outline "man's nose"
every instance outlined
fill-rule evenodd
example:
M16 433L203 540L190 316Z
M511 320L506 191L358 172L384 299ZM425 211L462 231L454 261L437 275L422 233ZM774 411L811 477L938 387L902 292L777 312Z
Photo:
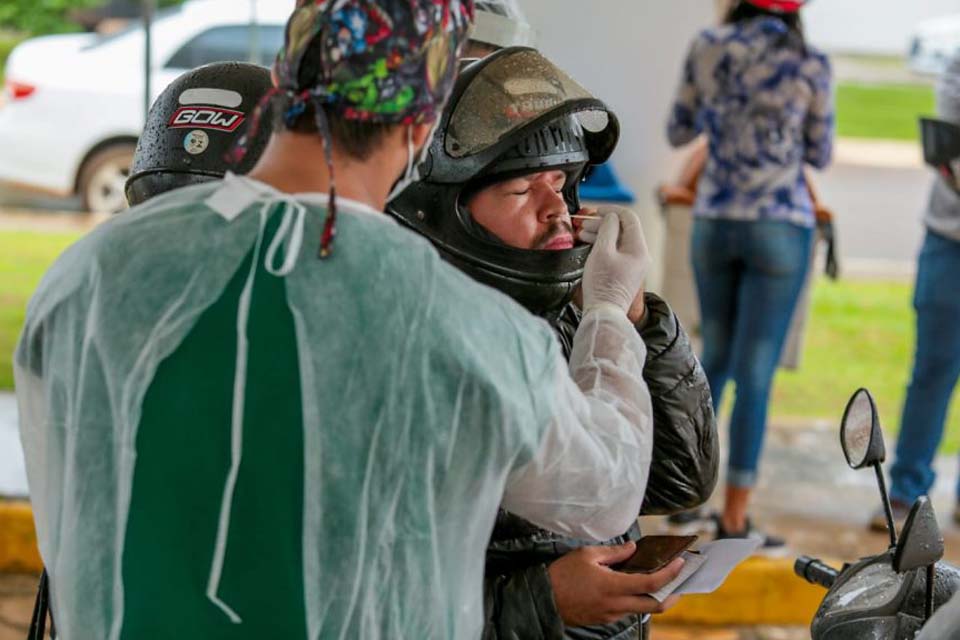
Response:
M569 219L569 211L562 192L555 191L552 186L544 186L541 190L540 206L538 208L540 222L545 223L550 223L560 219Z

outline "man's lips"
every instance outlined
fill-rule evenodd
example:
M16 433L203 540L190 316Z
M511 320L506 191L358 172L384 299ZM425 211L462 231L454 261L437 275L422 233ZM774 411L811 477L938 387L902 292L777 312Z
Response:
M555 251L571 249L574 247L574 240L572 235L565 233L557 236L544 245L543 250L551 251Z

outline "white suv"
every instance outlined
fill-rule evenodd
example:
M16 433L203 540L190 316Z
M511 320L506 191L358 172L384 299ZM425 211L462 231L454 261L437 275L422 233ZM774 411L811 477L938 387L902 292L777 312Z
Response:
M29 40L14 48L6 67L6 85L0 101L0 181L64 196L78 193L88 211L111 212L125 208L124 185L138 136L143 128L145 32L138 23L127 30L107 37L90 34L45 36ZM154 99L175 78L196 66L219 61L252 61L269 67L283 43L284 25L294 6L294 0L188 0L184 5L158 13L152 29L152 61L151 88Z

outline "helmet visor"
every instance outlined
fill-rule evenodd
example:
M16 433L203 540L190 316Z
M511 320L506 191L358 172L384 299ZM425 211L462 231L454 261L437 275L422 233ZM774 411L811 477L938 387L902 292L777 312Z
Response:
M549 114L575 113L580 124L589 133L601 133L611 126L611 118L602 103L568 75L537 52L529 49L523 49L500 57L486 65L472 81L459 100L451 117L444 144L446 152L453 158L461 158L475 154L488 148L526 126Z

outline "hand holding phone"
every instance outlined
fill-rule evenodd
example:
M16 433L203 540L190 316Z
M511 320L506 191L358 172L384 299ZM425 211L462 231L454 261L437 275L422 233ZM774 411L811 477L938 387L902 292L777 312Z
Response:
M675 604L675 598L656 600L647 595L658 591L675 580L682 570L682 564L678 559L657 573L646 575L628 574L612 570L612 567L627 560L635 551L635 544L631 542L623 545L584 547L563 556L549 565L548 573L558 612L567 627L580 627L612 623L630 614L662 613Z

